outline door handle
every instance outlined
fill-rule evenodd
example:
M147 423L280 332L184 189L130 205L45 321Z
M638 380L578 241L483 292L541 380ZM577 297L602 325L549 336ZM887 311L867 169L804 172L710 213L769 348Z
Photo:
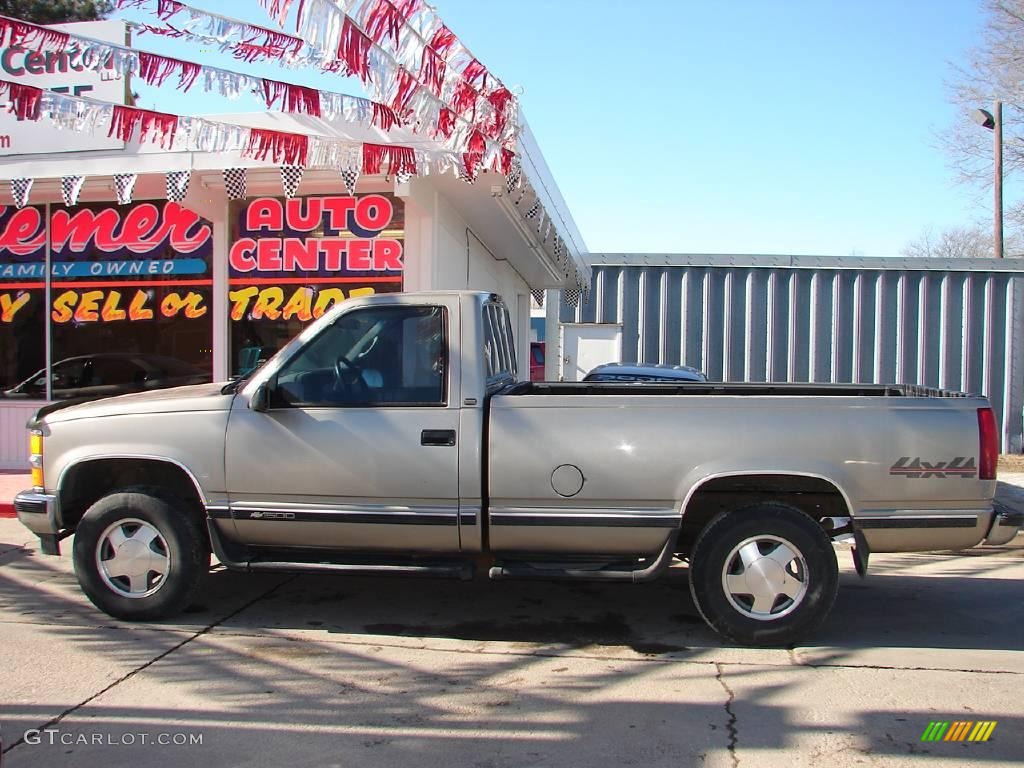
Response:
M456 434L455 430L423 430L421 433L421 445L426 446L454 446L456 443Z

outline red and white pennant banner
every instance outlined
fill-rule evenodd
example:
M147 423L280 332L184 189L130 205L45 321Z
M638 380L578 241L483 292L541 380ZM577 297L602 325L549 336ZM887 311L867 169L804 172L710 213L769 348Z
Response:
M305 114L388 131L404 122L387 106L362 98L340 93L320 90L273 79L264 78L135 49L75 34L52 34L53 30L0 15L0 45L20 46L29 50L62 53L72 52L76 57L76 65L92 71L113 71L121 75L132 74L152 85L172 84L178 89L186 92L197 84L206 91L234 100L244 93L250 93L270 108L289 113ZM447 141L441 141L441 148L471 151L474 137L465 127L460 134L450 133ZM491 155L499 152L495 142L489 142Z
M512 93L480 63L431 10L420 0L304 0L299 5L296 24L298 35L327 56L332 55L346 63L347 69L362 80L370 93L400 113L423 91L435 95L456 118L466 118L483 137L498 141L511 149L518 132L518 106ZM291 4L290 0L259 0L281 23Z
M473 111L456 114L432 89L422 86L412 74L399 68L394 59L384 55L380 47L350 24L346 44L330 49L319 48L297 37L239 20L205 11L175 0L120 0L119 7L148 10L161 21L162 25L127 23L138 34L150 33L174 38L187 39L197 44L213 46L245 62L268 61L287 68L307 67L338 74L359 76L379 101L373 102L373 124L388 130L391 125L406 126L425 134L445 148L469 150L471 145L496 143L510 151L514 150L517 131L516 123L506 121L503 135L493 138L482 133ZM436 81L438 70L427 67L427 74ZM465 157L466 164L474 161L476 154Z
M364 174L427 175L461 170L463 164L461 153L400 146L353 142L320 135L300 134L246 127L210 119L158 112L58 93L0 79L0 98L9 100L13 111L30 120L47 120L58 126L72 131L114 137L127 142L153 143L168 151L239 152L244 157L276 164L300 165L307 168L352 169Z

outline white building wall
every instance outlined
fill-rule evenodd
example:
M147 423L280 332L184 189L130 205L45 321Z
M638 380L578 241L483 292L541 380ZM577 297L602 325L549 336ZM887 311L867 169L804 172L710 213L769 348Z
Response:
M434 281L431 288L439 290L479 290L497 293L506 301L512 319L520 378L529 378L529 327L530 309L528 285L506 260L495 258L491 249L468 225L441 195L435 195L435 214L432 220L435 231L436 250L429 258L434 264Z

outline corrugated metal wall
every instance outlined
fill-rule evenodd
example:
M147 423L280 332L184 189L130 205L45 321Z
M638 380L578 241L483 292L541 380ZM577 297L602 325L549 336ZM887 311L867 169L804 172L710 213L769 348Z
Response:
M712 380L735 381L908 383L986 394L1002 420L1004 451L1021 453L1024 388L1022 313L1024 309L1024 272L1011 261L781 257L605 256L595 257L592 293L579 307L561 306L561 322L622 323L622 360L689 365L703 369Z

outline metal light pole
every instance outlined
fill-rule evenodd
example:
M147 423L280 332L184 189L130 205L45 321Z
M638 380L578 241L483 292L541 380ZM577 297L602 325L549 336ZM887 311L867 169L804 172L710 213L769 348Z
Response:
M1002 104L1001 100L995 100L993 106L993 113L983 109L975 109L971 116L973 120L984 127L993 131L994 151L994 226L993 239L995 257L1000 258L1004 257L1003 238L1003 173L1002 150Z

